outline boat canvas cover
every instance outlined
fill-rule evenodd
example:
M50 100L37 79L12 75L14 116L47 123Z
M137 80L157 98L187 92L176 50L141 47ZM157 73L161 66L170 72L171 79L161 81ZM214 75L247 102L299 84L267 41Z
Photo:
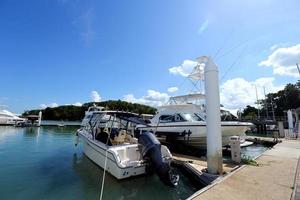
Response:
M136 124L147 125L147 124L138 114L129 112L117 111L110 111L108 112L104 112L108 115L115 116L115 117L125 121L130 122ZM94 113L94 115L99 115L99 113Z

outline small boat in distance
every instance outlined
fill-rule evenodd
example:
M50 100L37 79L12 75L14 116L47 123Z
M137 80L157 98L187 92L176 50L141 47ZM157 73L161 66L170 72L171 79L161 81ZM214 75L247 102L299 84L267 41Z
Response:
M59 122L57 125L59 127L65 127L64 121L62 119L60 124Z
M133 113L116 111L90 111L86 112L85 123L77 132L76 145L78 142L79 137L83 143L83 150L85 155L116 178L119 179L123 179L144 174L155 171L159 177L165 184L173 186L177 185L178 179L178 175L173 174L170 165L172 159L172 155L167 147L160 144L160 143L152 133L148 132L141 133L135 130L136 125L141 124L146 125L138 115Z

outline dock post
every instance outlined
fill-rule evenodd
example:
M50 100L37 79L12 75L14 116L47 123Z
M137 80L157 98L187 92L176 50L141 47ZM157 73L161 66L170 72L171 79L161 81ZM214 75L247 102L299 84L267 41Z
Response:
M207 56L202 56L196 60L201 64L205 64L204 71L205 86L206 114L206 125L207 147L207 157L208 173L213 174L223 174L223 167L222 144L221 124L220 111L220 102L219 85L218 72L218 68L211 58Z
M234 161L234 162L239 164L240 162L241 164L241 152L240 141L240 137L238 136L232 136L228 139L230 140L231 156L232 161Z
M279 121L278 124L279 136L282 138L286 137L285 136L284 130L283 121Z
M38 124L38 126L41 126L42 112L41 110L39 113Z
M288 132L290 133L287 133L291 136L293 133L293 119L291 110L289 110L287 111L288 125Z

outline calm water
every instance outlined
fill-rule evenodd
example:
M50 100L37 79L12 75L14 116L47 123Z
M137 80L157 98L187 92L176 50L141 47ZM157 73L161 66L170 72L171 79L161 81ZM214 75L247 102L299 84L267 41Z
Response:
M241 154L243 158L243 156L247 158L249 158L247 157L254 159L258 156L260 155L267 150L268 150L268 147L266 147L262 145L252 145L241 149Z
M39 199L99 199L103 171L91 161L83 155L81 146L75 147L73 142L76 128L64 127L62 128L56 127L26 128L0 127L0 200L23 199L28 199L32 200ZM197 190L182 174L179 184L176 188L166 187L155 175L151 176L144 176L122 181L118 181L110 175L106 176L103 199L157 199L185 199Z

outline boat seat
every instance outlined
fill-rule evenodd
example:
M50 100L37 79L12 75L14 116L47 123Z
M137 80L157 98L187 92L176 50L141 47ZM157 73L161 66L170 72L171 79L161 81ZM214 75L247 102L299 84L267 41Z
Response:
M114 137L114 141L118 144L121 144L125 142L125 139L127 134L125 130L121 130L118 135Z

